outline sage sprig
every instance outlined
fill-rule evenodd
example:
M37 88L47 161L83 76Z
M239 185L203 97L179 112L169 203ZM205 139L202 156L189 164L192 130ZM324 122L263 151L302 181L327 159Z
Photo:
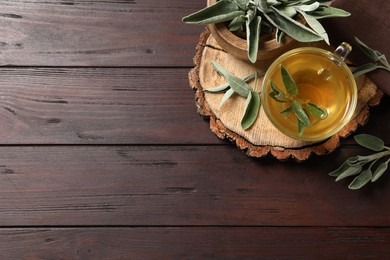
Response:
M285 89L287 93L285 93L270 79L270 86L272 91L269 94L269 96L278 102L284 103L288 103L288 107L280 112L283 116L288 116L293 112L297 120L297 126L298 134L301 135L303 134L305 128L310 126L312 123L310 119L310 115L320 120L325 119L328 115L327 111L323 108L313 103L306 100L301 99L298 97L299 91L298 87L294 80L286 68L281 64L281 71L282 81Z
M228 27L230 31L243 30L246 34L248 53L248 57L251 62L256 63L261 33L275 33L276 42L280 43L284 35L286 34L299 41L304 42L310 42L323 40L329 44L329 38L324 28L318 20L330 17L345 17L351 14L347 12L330 6L332 1L328 0L230 0L219 0L214 4L189 15L184 17L183 21L190 24L196 24L203 25L216 23L229 22ZM300 15L306 21L306 25L297 20Z
M249 75L244 78L240 78L233 75L228 71L216 62L212 61L212 64L216 71L217 71L226 79L227 83L221 85L210 89L205 89L206 92L216 93L221 92L225 92L225 93L221 101L220 107L222 107L229 98L235 93L242 97L246 98L245 107L243 115L241 119L241 125L244 130L249 129L254 123L258 115L261 104L259 93L256 91L257 81L257 72L253 74ZM253 79L255 79L255 82L253 90L247 83Z
M385 146L384 141L378 137L366 134L361 134L354 137L355 141L360 145L377 153L375 153L368 156L360 156L360 155L348 158L339 168L329 173L329 176L336 177L336 181L338 181L348 177L357 175L349 185L349 189L356 190L361 188L371 181L372 182L376 181L387 171L390 160L390 147Z
M355 38L355 39L358 44L360 48L374 63L369 63L362 65L358 67L353 70L353 75L356 77L367 73L377 69L382 69L386 70L390 72L390 66L387 60L385 55L376 50L375 50L368 46L363 42L356 37Z

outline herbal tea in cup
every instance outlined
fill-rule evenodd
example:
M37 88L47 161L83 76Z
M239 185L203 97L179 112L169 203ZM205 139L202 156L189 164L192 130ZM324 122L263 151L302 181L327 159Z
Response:
M294 49L280 56L268 69L263 81L262 92L262 101L264 110L267 116L276 128L286 135L296 139L307 141L321 141L333 135L342 129L352 118L357 102L357 89L355 80L350 70L344 61L351 49L350 44L344 43L338 47L334 53L318 48L307 47Z

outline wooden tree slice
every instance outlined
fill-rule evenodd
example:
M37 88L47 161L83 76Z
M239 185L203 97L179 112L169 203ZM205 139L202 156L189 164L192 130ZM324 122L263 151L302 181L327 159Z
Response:
M212 93L206 92L203 90L220 85L226 82L224 78L216 72L210 61L215 61L221 65L233 74L239 77L244 77L256 71L261 73L265 73L266 68L261 68L245 62L234 57L224 51L218 44L210 33L207 28L201 35L194 60L195 66L189 73L189 81L190 85L196 92L196 102L198 111L201 115L210 119L210 128L221 139L229 139L248 155L254 157L262 157L270 154L278 159L294 158L298 160L305 160L309 158L311 154L323 155L334 151L340 144L340 138L344 138L354 132L360 126L365 124L368 118L369 112L369 107L379 104L381 98L383 94L370 79L364 76L357 79L359 92L357 108L353 120L346 125L342 130L330 138L319 143L313 143L296 140L289 137L283 134L273 126L266 116L262 108L256 121L252 127L248 130L243 130L240 123L245 104L245 99L237 95L232 96L221 108L220 104L224 93ZM256 88L259 89L262 83L262 78L259 78Z

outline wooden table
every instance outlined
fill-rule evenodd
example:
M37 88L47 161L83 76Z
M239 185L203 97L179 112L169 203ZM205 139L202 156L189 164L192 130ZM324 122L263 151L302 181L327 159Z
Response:
M360 191L350 191L346 187L350 180L335 183L327 174L350 156L368 152L357 146L351 137L342 142L342 147L330 155L312 158L300 164L293 161L281 162L271 158L255 159L246 156L228 141L218 139L209 129L209 123L197 114L193 93L188 84L187 72L192 68L196 42L203 28L183 24L180 18L204 6L205 1L164 0L91 1L81 0L5 0L0 2L0 169L0 259L7 259L240 259L349 259L364 258L385 259L390 254L390 174ZM359 132L378 135L390 144L389 97L385 97L380 106L371 109L371 119Z

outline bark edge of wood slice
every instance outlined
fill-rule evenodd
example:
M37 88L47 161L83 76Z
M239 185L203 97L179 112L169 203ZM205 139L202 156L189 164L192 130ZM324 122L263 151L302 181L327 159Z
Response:
M204 118L209 119L211 131L215 133L220 139L228 139L247 155L251 157L263 157L270 155L280 160L285 160L291 158L300 161L307 160L312 154L321 155L325 155L330 153L340 146L341 139L350 135L367 122L369 115L369 107L378 105L383 96L383 92L377 88L375 84L368 78L364 76L356 80L359 87L359 94L358 103L354 118L339 132L326 140L318 143L300 143L292 145L271 144L272 142L267 143L267 140L262 140L262 144L255 144L248 137L238 133L240 130L233 127L227 127L210 104L205 95L200 76L200 72L205 65L201 62L204 57L205 50L209 49L215 52L220 52L222 56L218 55L218 61L225 59L237 59L222 50L216 42L207 27L202 33L201 33L194 58L195 67L191 69L188 75L190 87L195 91L195 101L198 112ZM238 60L235 62L244 62ZM228 103L223 106L229 106ZM248 64L245 66L252 66Z

